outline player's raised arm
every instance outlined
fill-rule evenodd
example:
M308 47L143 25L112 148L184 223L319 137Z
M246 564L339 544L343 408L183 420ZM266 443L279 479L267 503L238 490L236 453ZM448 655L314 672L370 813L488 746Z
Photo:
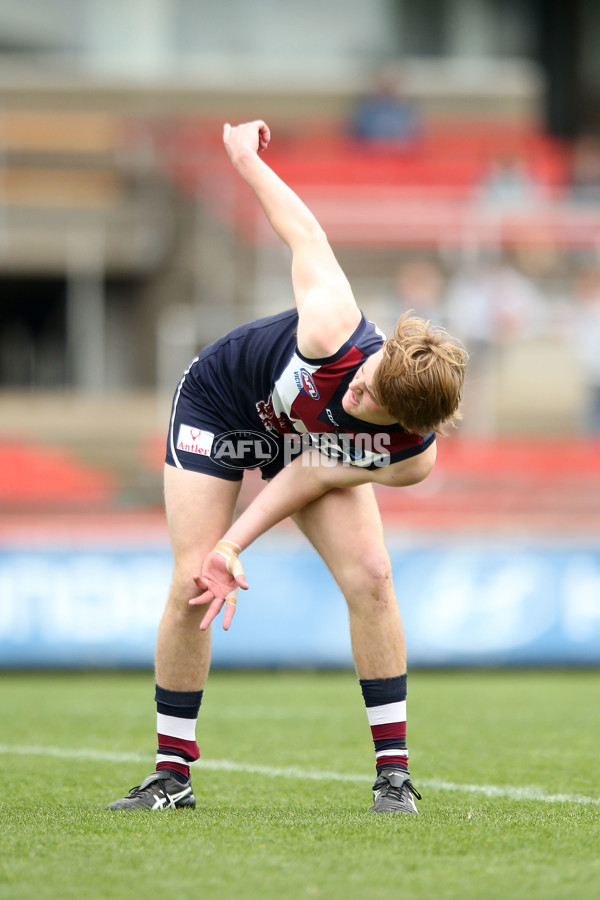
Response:
M298 196L257 154L267 148L271 137L269 127L261 120L232 127L225 124L223 137L225 146L233 166L254 192L268 220L276 233L292 250L292 278L296 302L299 314L298 343L301 352L309 358L321 358L336 352L356 328L360 320L360 314L350 286L332 251L325 233L313 214Z

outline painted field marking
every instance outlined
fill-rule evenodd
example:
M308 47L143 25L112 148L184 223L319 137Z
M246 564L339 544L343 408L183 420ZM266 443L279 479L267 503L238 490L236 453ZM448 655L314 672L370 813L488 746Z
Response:
M538 787L532 786L519 787L507 786L463 784L436 779L419 779L419 787L442 791L483 795L519 801L527 800L548 803L558 803L600 806L600 799L579 794L551 794ZM365 774L349 774L319 770L307 770L295 767L273 767L243 764L228 760L215 760L203 759L191 765L197 770L238 772L263 776L318 781L332 781L362 783L373 783L373 777ZM0 744L0 755L27 756L42 756L66 759L117 763L132 762L150 764L156 758L147 754L119 753L89 749L79 749L36 746L25 746Z

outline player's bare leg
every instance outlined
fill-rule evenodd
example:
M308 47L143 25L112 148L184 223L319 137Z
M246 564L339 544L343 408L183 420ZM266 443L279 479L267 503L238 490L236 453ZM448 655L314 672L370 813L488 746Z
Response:
M174 561L174 572L166 606L159 628L156 651L156 682L170 691L195 691L203 688L210 665L210 630L201 633L199 626L205 613L204 607L190 607L188 601L199 593L193 579L201 570L204 558L230 526L241 484L200 473L165 466L165 500L168 525Z
M111 810L193 808L195 804L190 777L189 764L200 756L195 734L196 721L210 664L210 630L201 631L199 625L206 611L201 607L190 607L188 601L199 593L193 577L200 574L204 558L230 525L241 484L207 475L175 468L167 465L165 469L165 498L169 530L174 560L174 572L166 607L160 624L156 652L156 688L158 747L156 770L126 796L108 805Z
M353 655L362 690L375 747L377 772L372 813L418 813L412 796L420 797L410 781L406 743L406 649L401 619L394 591L390 561L384 544L382 524L371 485L332 490L300 511L294 518L325 561L345 596L348 608Z
M294 520L316 548L335 578L345 597L348 605L353 656L357 672L361 679L384 678L393 677L406 671L406 650L401 618L394 591L389 556L385 547L381 520L371 484L357 487L332 490L297 513Z

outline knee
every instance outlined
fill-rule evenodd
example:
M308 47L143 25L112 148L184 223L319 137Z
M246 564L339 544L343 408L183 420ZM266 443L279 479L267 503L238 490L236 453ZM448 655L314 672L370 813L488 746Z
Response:
M195 584L194 577L200 573L201 569L195 562L176 563L173 573L168 595L167 605L171 611L171 614L186 621L191 618L197 618L200 614L204 615L206 609L202 606L189 606L189 600L197 596L203 591Z
M384 547L365 548L359 560L353 561L349 571L345 573L343 592L350 607L358 606L378 609L386 607L394 598L392 572L390 558Z

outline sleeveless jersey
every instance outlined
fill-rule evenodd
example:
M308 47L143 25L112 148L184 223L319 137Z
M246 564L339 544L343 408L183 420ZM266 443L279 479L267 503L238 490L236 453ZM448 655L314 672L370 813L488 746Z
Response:
M211 422L223 422L223 428L264 432L277 442L296 441L299 452L311 444L330 457L370 469L411 457L423 451L435 440L435 434L420 435L408 433L399 425L375 425L355 418L344 410L341 402L350 382L366 358L380 349L385 336L364 315L353 334L333 356L320 359L309 359L300 354L297 344L298 315L296 309L241 325L203 350L188 369L180 386L184 383L189 403L195 396L199 409L209 410Z

